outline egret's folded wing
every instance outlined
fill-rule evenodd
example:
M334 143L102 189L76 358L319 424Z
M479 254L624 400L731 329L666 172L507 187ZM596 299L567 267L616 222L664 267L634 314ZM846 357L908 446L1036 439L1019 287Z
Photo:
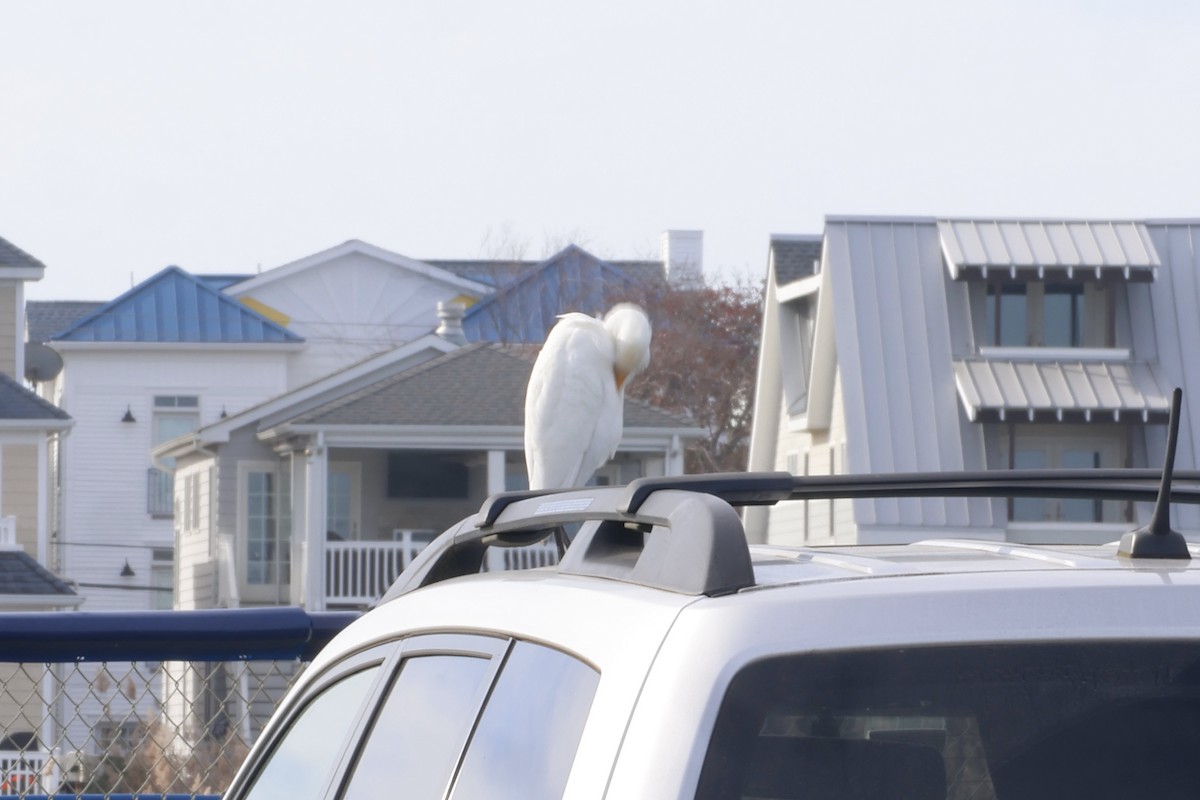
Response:
M583 463L584 457L592 448L599 420L605 407L608 384L612 384L612 344L603 328L596 321L582 315L570 315L553 328L533 369L527 392L525 415L525 447L531 488L559 488L578 485L582 471L595 469L595 465Z

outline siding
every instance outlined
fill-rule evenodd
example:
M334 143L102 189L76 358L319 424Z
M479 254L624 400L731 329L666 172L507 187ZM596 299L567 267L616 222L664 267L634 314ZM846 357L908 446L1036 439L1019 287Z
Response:
M17 284L7 283L0 284L0 371L20 381L25 376L16 374L17 347L22 346L22 342L18 339L18 314L17 303L19 295Z
M223 408L231 414L282 392L286 383L284 354L234 351L87 351L65 351L63 406L77 421L72 433L62 440L62 487L64 508L60 547L64 577L83 583L115 583L127 557L135 575L130 585L148 585L152 548L173 548L175 536L172 519L152 519L147 512L147 470L152 466L149 453L152 441L154 395L199 395L201 425L218 421ZM85 588L88 610L136 610L150 607L148 591ZM128 407L137 422L121 422ZM133 545L119 548L100 546L110 544Z
M3 493L0 499L0 512L5 516L16 516L17 541L29 555L38 558L38 528L40 515L38 501L38 446L33 444L5 444L0 452L0 487Z
M825 254L832 285L839 367L843 384L847 432L847 470L851 473L980 469L986 464L981 432L967 420L957 397L952 366L951 340L969 335L969 331L952 330L947 302L950 278L943 265L936 226L932 221L832 221L827 225ZM861 536L864 526L890 531L914 527L991 528L995 523L994 504L984 499L905 499L858 500L854 505Z

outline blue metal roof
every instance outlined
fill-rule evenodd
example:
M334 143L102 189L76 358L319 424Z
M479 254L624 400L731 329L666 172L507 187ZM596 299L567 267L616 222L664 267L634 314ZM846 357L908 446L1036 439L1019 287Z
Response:
M469 342L542 343L559 315L572 311L595 315L603 313L613 301L615 293L634 287L638 280L614 265L600 259L574 245L570 245L527 272L518 279L469 309L463 319L464 332Z
M79 320L69 328L52 337L54 341L173 343L296 343L304 341L301 337L218 291L206 282L175 266L170 266Z

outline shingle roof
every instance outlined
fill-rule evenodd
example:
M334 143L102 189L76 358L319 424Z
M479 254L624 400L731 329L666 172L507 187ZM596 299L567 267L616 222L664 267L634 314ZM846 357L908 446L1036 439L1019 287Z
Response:
M105 304L103 301L28 301L26 307L27 341L37 343L43 343L50 340L54 335L67 329Z
M69 584L56 576L22 550L2 550L0 554L0 595L14 595L29 596L46 595L58 597L66 596L71 597L77 594Z
M776 235L770 240L771 256L775 268L776 284L781 286L816 273L822 254L822 237L818 235L809 236L801 235Z
M70 416L60 408L50 403L7 375L0 373L0 421L25 420L71 420Z
M524 398L537 348L485 343L476 343L423 363L338 400L330 402L292 420L293 424L368 425L419 425L442 426L473 425L520 426L524 424ZM625 421L626 427L690 427L688 421L638 401L625 398Z
M40 261L4 239L0 237L0 268L37 268L44 269L44 264Z
M299 336L213 288L204 281L175 266L166 268L114 300L95 310L56 337L56 341L207 343L294 343L304 341Z

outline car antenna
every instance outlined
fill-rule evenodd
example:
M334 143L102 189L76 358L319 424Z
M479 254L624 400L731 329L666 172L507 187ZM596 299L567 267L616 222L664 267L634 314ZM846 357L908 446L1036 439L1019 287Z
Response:
M1118 548L1118 555L1129 558L1177 559L1191 559L1187 541L1181 533L1172 529L1170 522L1170 492L1180 420L1182 390L1178 387L1173 390L1168 427L1168 435L1166 451L1159 492L1151 518L1148 524L1123 535Z

